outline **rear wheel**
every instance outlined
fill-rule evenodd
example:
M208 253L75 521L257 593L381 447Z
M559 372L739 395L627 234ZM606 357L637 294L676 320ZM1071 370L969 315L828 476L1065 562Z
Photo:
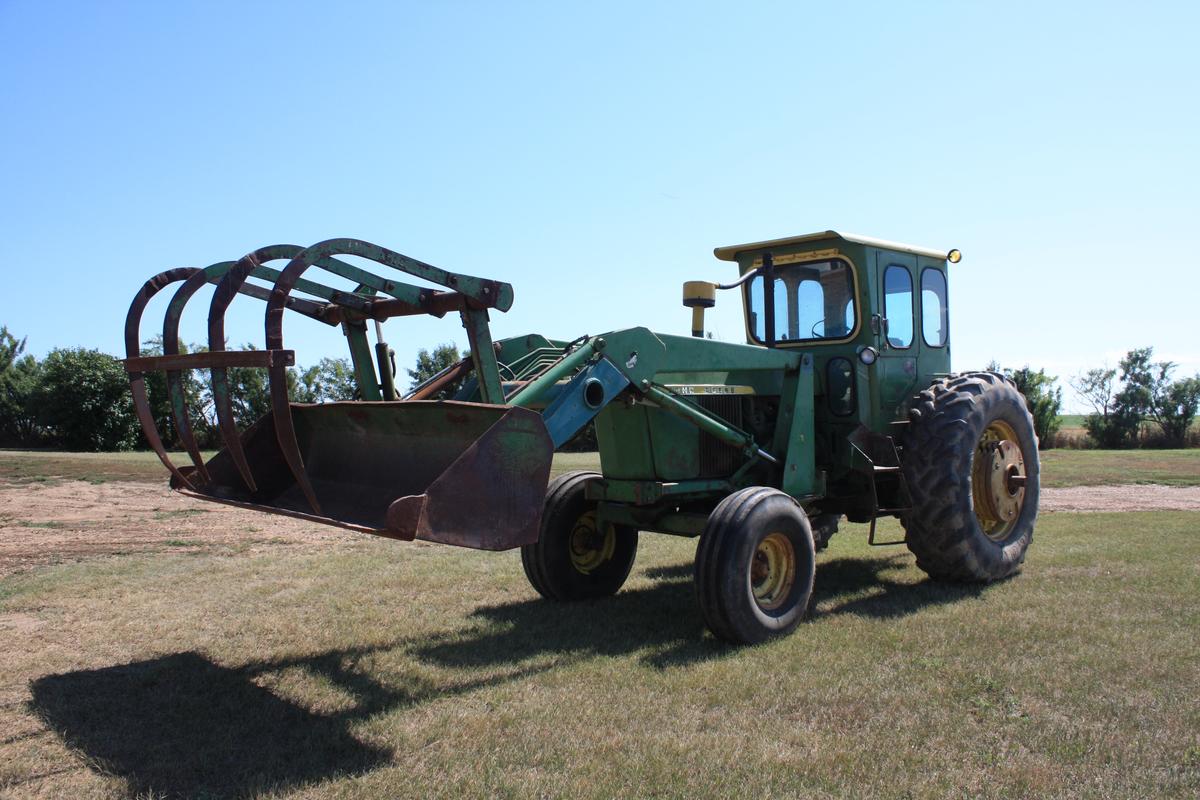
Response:
M752 487L731 494L712 511L698 545L695 566L695 584L698 602L707 625L716 636L731 642L752 644L791 632L802 620L812 594L815 571L815 549L808 517L790 496L772 488Z
M556 478L548 487L538 542L521 548L523 568L532 586L545 598L561 601L571 601L612 595L623 585L635 560L637 545L637 531L631 528L603 523L597 520L595 503L588 501L585 495L585 484L602 476L594 472L571 472Z
M916 556L918 565L933 577L959 581L989 581L1004 578L1019 569L1033 536L1039 501L1039 465L1037 437L1024 398L1011 381L997 373L969 373L937 381L914 399L904 450L904 474L914 507L903 519L909 548Z

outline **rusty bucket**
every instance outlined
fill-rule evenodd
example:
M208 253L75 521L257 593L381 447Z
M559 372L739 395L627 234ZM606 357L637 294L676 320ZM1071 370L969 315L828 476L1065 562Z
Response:
M453 401L363 402L290 405L291 416L302 463L302 476L295 475L278 442L274 414L267 414L242 435L243 451L256 488L250 490L228 450L222 450L205 464L209 480L201 481L194 468L182 470L192 487L175 478L173 487L191 496L279 513L401 539L418 539L489 550L503 550L535 542L553 453L552 443L539 413L522 408ZM303 484L306 480L318 504L313 507Z

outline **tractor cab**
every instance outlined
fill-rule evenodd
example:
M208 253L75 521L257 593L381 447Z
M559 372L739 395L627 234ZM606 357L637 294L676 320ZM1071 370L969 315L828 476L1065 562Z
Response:
M946 265L960 260L960 253L910 245L831 231L716 248L716 257L738 264L739 279L713 288L740 288L748 344L779 349L800 349L813 354L818 402L816 414L830 425L865 423L870 428L883 433L894 420L902 418L908 397L934 377L950 371ZM685 305L696 306L685 286Z

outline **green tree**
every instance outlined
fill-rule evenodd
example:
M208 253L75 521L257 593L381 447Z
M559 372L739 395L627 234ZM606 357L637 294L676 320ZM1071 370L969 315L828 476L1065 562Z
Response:
M300 373L295 398L298 402L316 403L354 399L357 391L353 368L349 360L344 358L339 359L323 358L319 362Z
M1019 369L1006 368L1002 372L1012 380L1018 389L1025 397L1027 406L1034 420L1035 432L1039 441L1039 449L1048 449L1054 447L1056 435L1061 425L1062 390L1055 385L1057 378L1046 374L1044 369L1034 370L1027 365ZM1000 371L995 361L988 368L994 371Z
M138 441L139 428L134 411L125 369L117 358L94 349L70 348L52 350L42 362L39 383L32 395L38 422L56 444L72 450L99 451L132 449Z
M40 365L32 355L22 355L26 342L25 338L18 341L5 327L0 327L0 442L11 445L30 446L38 443L40 431L34 412L33 392L39 381Z
M208 406L208 397L204 390L203 374L193 370L180 370L180 379L193 433L201 446L210 446L214 435L214 426ZM150 370L143 374L148 403L159 434L167 448L181 446L172 413L166 372L162 370ZM142 343L140 351L141 356L158 356L163 354L162 337L156 336ZM189 347L181 343L180 353L199 352L207 349L196 345Z
M469 357L468 353L460 354L455 343L444 343L435 347L432 352L423 348L418 352L415 368L406 370L411 380L410 391L445 369L455 364L462 358ZM435 395L433 399L445 399L454 395L460 384L456 382Z
M1149 421L1157 424L1161 429L1167 446L1180 447L1186 445L1187 435L1200 407L1200 376L1173 381L1172 374L1177 365L1166 361L1153 362L1153 347L1131 349L1120 361L1116 369L1092 369L1072 381L1073 388L1093 406L1094 412L1085 419L1085 427L1093 439L1102 447L1111 448L1132 447L1138 444L1143 423Z
M232 367L227 370L227 381L234 418L239 426L244 429L266 414L271 408L268 370L254 367ZM255 345L248 343L242 347L246 350L256 350ZM289 387L294 379L294 374L289 371ZM211 386L207 390L211 404Z
M1116 415L1117 408L1118 370L1111 368L1094 368L1072 378L1071 385L1075 392L1093 407L1093 412L1084 419L1084 426L1092 440L1101 448L1110 449L1126 447L1136 438L1137 420L1131 423L1127 414Z
M1165 444L1170 447L1181 447L1185 445L1188 431L1197 414L1197 408L1200 404L1200 376L1173 381L1171 376L1177 365L1168 361L1152 362L1153 347L1130 350L1120 364L1123 387L1116 397L1118 412L1140 423L1144 420L1156 423L1162 431Z
M1159 415L1159 422L1166 437L1168 446L1175 447L1187 446L1188 434L1200 410L1200 374L1192 377L1173 382L1163 390L1158 401Z
M15 360L10 369L0 376L0 440L8 444L22 446L34 446L41 443L43 432L37 420L35 392L41 380L41 364L30 354Z
M13 366L26 347L26 341L25 337L18 341L14 335L9 332L7 326L0 326L0 376L6 374Z

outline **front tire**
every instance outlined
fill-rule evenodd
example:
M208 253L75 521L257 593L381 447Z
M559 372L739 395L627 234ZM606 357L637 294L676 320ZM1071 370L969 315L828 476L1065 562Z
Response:
M627 578L636 557L638 534L633 528L601 523L596 519L596 504L587 500L585 494L586 483L601 478L597 472L578 471L567 473L554 480L548 487L538 542L521 547L522 564L529 582L544 598L559 601L574 601L609 596L618 591Z
M718 637L733 643L753 644L787 634L800 623L809 605L815 576L815 549L809 519L801 507L787 494L772 488L752 487L730 494L712 511L698 544L695 565L695 585L698 603L708 628Z
M902 518L909 548L916 556L918 565L933 578L964 582L986 582L1004 578L1019 570L1032 539L1039 501L1039 465L1037 436L1024 398L1011 381L999 373L976 372L939 380L914 398L904 447L903 470L913 505Z

